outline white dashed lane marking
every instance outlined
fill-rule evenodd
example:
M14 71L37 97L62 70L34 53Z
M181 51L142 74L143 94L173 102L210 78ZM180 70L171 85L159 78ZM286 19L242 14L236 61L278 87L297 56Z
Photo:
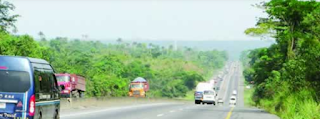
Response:
M175 110L171 110L170 113L176 112L175 111Z
M165 114L158 114L157 117L160 117L164 115Z

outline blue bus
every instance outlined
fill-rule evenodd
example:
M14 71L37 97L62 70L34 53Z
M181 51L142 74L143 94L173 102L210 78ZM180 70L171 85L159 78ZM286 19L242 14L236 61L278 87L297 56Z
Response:
M4 56L0 56L0 119L59 119L60 107L60 89L57 83L53 68L51 66L46 60L24 57Z

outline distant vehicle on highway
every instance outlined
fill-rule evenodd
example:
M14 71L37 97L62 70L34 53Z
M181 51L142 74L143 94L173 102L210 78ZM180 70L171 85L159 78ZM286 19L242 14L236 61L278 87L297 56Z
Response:
M231 96L230 99L230 100L229 104L232 105L236 105L236 97L235 96Z
M202 105L203 104L211 104L216 105L216 98L217 94L216 93L213 89L209 90L205 90L203 93Z
M232 95L237 95L237 91L235 90L233 90Z
M147 96L147 92L149 89L149 84L147 80L141 77L139 77L135 79L130 83L129 88L129 96L132 97L145 97Z
M219 104L223 104L223 99L222 98L218 98L217 104L218 103Z
M46 61L42 59L29 58L25 57L1 56L0 57L0 119L11 119L59 119L60 109L60 92L55 75L54 76L54 71L50 64Z
M198 84L196 88L195 95L194 93L195 104L198 104L203 103L204 97L204 91L211 90L209 91L214 91L214 92L216 96L216 91L215 93L214 89L215 91L214 84L212 84L205 82L202 82L198 83ZM214 98L216 97L215 95Z
M85 78L81 76L74 74L63 73L59 74L55 74L57 78L58 82L58 84L60 87L64 87L64 90L61 90L61 95L62 97L71 98L83 98L85 97L86 85Z
M219 77L220 81L224 81L223 80L222 76L220 79Z

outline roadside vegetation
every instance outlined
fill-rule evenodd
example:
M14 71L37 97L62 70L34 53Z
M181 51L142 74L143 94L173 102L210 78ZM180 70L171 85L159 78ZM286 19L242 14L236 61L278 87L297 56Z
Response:
M86 77L87 81L87 87L86 96L91 97L116 97L127 96L130 81L138 77L146 78L150 83L150 91L147 95L150 97L183 97L196 86L197 82L204 81L212 75L215 70L223 67L228 57L225 51L219 51L215 50L207 51L200 51L187 47L175 49L173 46L161 46L153 44L146 44L135 42L127 42L120 38L118 39L116 44L104 44L98 41L90 41L60 37L52 39L46 38L44 33L39 32L40 40L34 40L34 38L28 35L12 35L9 31L14 28L14 23L17 19L18 15L9 16L9 12L14 9L13 5L7 2L0 2L0 10L2 14L0 21L1 26L0 37L0 55L23 56L41 58L49 61L57 73L74 73Z
M320 99L320 50L320 3L315 1L281 0L272 0L268 2L259 4L256 6L264 9L268 14L268 18L260 18L255 28L250 28L245 31L248 35L267 37L273 37L277 42L268 48L262 48L243 52L242 62L246 68L243 73L246 81L250 82L253 81L255 89L252 98L256 105L264 108L270 112L278 115L283 119L320 119L320 107L319 103Z
M252 99L255 90L253 86L252 88L252 86L249 82L245 81L244 86L245 86L244 89L244 96L243 94L244 98L244 105L248 107L250 107L255 106L255 102L253 101L253 97ZM247 86L251 87L249 88L245 87Z

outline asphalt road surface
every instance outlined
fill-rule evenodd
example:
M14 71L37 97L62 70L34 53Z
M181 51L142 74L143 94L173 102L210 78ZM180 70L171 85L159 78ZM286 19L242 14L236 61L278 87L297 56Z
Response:
M125 106L116 107L110 108L90 109L86 109L74 111L61 111L61 119L279 119L279 117L268 113L260 109L254 108L249 108L244 106L243 99L243 81L241 78L242 76L240 67L240 63L235 62L230 64L229 73L224 77L223 81L218 83L220 85L220 89L218 93L218 97L222 97L224 100L224 104L215 106L211 105L195 105L194 102L169 102L149 104L145 104ZM237 105L229 105L229 100L233 90L237 90L238 94L237 97Z

